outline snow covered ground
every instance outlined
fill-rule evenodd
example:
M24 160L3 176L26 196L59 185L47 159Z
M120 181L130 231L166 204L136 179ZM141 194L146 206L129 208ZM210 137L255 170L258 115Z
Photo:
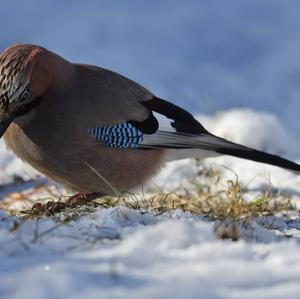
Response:
M13 234L4 228L13 227L13 218L1 223L1 277L0 293L2 298L88 298L256 298L298 298L300 288L299 284L300 276L299 243L294 239L283 241L277 241L277 231L263 234L268 235L265 241L250 243L243 241L235 242L218 240L213 232L213 224L179 211L159 217L131 210L115 209L99 210L92 219L85 216L72 224L58 227L50 220L40 221L39 226L34 222L27 222ZM256 230L261 230L257 225Z
M163 98L170 99L193 112L203 124L215 134L243 144L284 156L300 163L300 125L298 117L300 105L300 69L297 63L300 57L300 21L299 16L300 2L294 1L229 0L225 3L201 1L150 1L142 3L136 0L108 1L41 1L29 0L23 2L11 1L2 6L0 12L1 37L0 50L14 42L31 42L41 44L75 61L97 64L118 71L143 84ZM300 286L300 222L298 213L269 217L270 227L255 221L237 242L219 240L215 233L216 224L177 209L159 216L123 207L97 210L65 225L46 219L22 222L1 210L0 217L0 298L243 298L299 298ZM300 177L278 168L227 157L205 160L206 165L221 165L223 178L234 178L233 169L243 184L247 185L251 194L261 191L270 181L273 187L291 195L296 205L300 208ZM168 164L150 184L150 188L171 191L188 185L188 178L198 172L193 161L184 160ZM24 165L6 151L4 145L0 142L0 184L9 183L15 175L30 178L37 174L29 167ZM4 199L7 188L0 188L0 194Z

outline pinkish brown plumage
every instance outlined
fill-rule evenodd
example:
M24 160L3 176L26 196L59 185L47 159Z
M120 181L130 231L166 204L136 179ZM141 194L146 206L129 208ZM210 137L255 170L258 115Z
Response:
M5 50L0 57L0 137L4 134L5 143L19 157L47 176L73 190L86 193L112 194L112 187L120 192L125 192L143 183L157 171L166 159L193 157L204 157L226 154L275 165L298 172L300 166L282 158L235 144L210 134L186 111L168 102L158 98L138 84L116 73L94 66L72 63L41 47L33 45L16 45ZM167 121L168 127L164 129L159 117L164 117Z
M101 100L102 95L97 92L98 80L103 87L111 84L111 77L101 81L104 70L93 70L86 66L74 65L42 48L34 46L17 46L7 50L8 54L4 53L4 62L9 58L21 60L23 56L25 66L14 61L9 66L18 67L31 78L31 91L34 98L42 97L36 107L24 115L16 118L4 135L6 145L22 159L47 176L73 190L90 193L95 192L105 194L113 192L86 164L93 166L116 190L126 191L143 182L149 177L156 172L162 157L162 150L144 151L106 148L95 142L87 134L89 127L112 123L114 119L118 122L125 122L130 114L122 106L116 107L116 114L113 120L109 119L108 107L98 107L92 102ZM125 96L129 95L146 97L150 95L145 89L141 88L133 93L129 90L120 92ZM137 120L142 119L146 113L145 108L141 106L132 116ZM120 100L108 91L107 95L116 103ZM136 104L128 101L128 105L138 108ZM90 84L81 84L89 78ZM3 71L5 75L14 71ZM146 169L141 168L142 164ZM93 110L88 108L93 106Z

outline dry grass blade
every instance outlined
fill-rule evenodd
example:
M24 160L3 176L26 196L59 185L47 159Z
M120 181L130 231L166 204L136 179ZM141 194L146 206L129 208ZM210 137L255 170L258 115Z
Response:
M208 169L203 167L199 167L198 177L192 179L190 188L183 188L179 191L175 193L157 193L153 195L137 194L127 194L127 196L120 196L120 193L107 182L110 187L116 195L116 197L106 196L89 203L84 204L83 206L67 207L62 211L50 216L43 210L26 209L13 214L23 219L32 219L44 217L51 217L56 221L63 223L67 223L84 215L92 213L99 207L106 208L126 206L127 208L139 210L142 214L151 212L158 215L177 209L201 216L216 223L216 233L221 238L229 238L236 241L238 237L239 228L247 226L258 217L266 217L296 209L291 199L288 195L276 192L270 186L259 194L249 198L249 191L238 180L237 174L234 180L229 180L224 183L218 170L212 168ZM63 197L51 199L64 204ZM93 170L102 179L106 180L99 174Z

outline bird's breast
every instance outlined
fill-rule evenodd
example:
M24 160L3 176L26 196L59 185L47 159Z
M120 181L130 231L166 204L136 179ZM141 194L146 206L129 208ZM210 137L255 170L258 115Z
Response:
M28 163L40 172L52 179L75 191L88 193L97 192L103 194L112 194L111 185L120 192L128 191L133 188L144 183L149 178L157 172L163 162L165 153L161 150L149 150L108 148L90 138L87 133L86 139L78 135L78 139L71 137L63 131L59 132L53 132L49 131L46 135L47 129L42 127L35 130L29 127L25 129L21 127L16 123L13 122L5 134L4 139L8 147L20 158ZM61 136L58 139L57 134Z

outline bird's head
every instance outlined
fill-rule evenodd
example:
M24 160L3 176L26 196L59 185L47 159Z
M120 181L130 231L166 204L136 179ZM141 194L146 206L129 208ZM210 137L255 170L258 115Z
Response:
M5 50L0 56L0 138L13 120L17 117L25 115L39 103L39 99L50 84L50 76L43 64L44 55L46 50L38 46L32 45L15 45Z

